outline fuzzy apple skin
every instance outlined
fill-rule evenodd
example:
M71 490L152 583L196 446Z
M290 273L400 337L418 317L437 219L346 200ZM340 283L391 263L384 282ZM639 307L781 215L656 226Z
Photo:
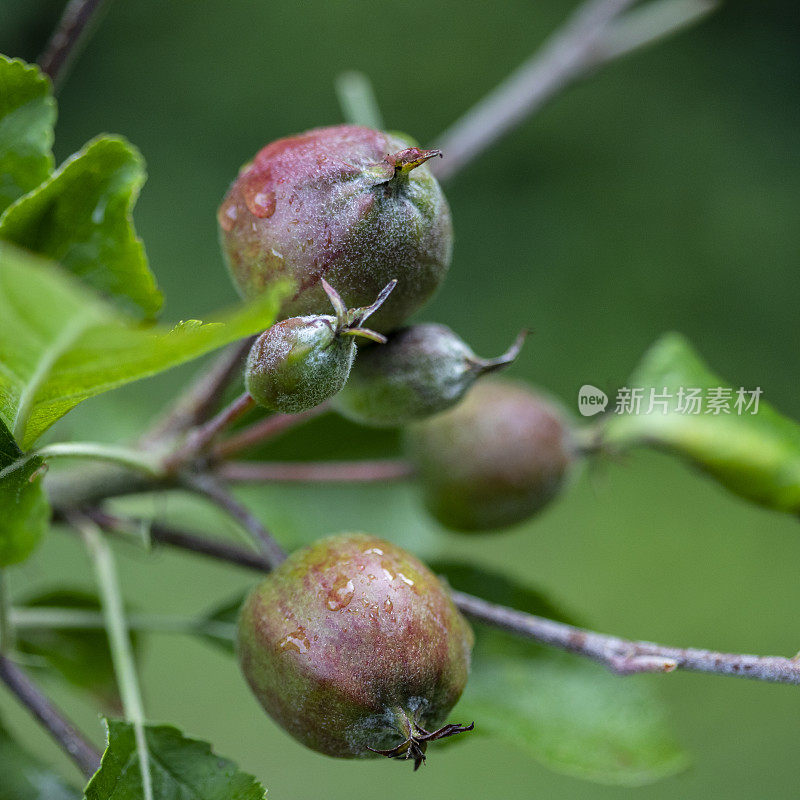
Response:
M318 314L329 305L319 281L322 276L337 288L348 306L367 305L390 280L397 278L398 286L383 308L373 317L372 326L383 333L396 327L428 300L446 275L452 253L452 226L449 208L437 181L424 163L397 176L385 160L388 155L415 146L407 137L358 126L344 125L316 129L272 142L260 151L233 183L218 212L222 248L234 283L244 297L256 296L284 277L293 279L297 292L282 308L281 317Z
M477 383L458 406L407 428L406 442L409 456L416 465L426 507L434 517L447 527L462 531L496 530L519 523L537 513L559 494L575 458L574 448L564 415L556 405L522 384L496 379L486 379Z
M387 750L406 739L409 720L429 730L441 724L464 690L468 674L474 634L435 575L414 557L392 544L365 534L346 534L324 539L296 552L257 587L245 602L239 620L237 653L243 673L260 704L285 730L311 749L334 757L369 758L378 756L367 748Z
M479 360L468 346L445 325L424 323L400 329L392 333L385 345L366 349L360 356L344 388L335 398L334 407L344 416L359 424L378 427L397 427L429 416L456 404L481 373Z
M245 386L258 405L282 413L298 413L315 407L334 395L345 385L356 353L356 343L352 337L336 335L336 318L327 316L314 317L296 317L278 322L258 337L250 350L245 370Z

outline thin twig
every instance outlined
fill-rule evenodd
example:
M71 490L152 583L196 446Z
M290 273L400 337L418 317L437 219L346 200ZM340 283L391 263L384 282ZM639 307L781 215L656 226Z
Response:
M17 665L7 657L0 655L0 679L19 700L42 725L69 756L88 779L100 768L101 755L78 731Z
M92 559L95 570L116 680L119 689L125 716L133 727L142 782L143 800L153 800L152 780L150 770L150 758L145 733L145 715L132 647L115 565L111 550L98 528L90 519L77 513L71 516L71 523L80 530Z
M49 75L56 87L63 81L71 64L88 38L106 1L107 0L71 0L66 7L57 26L38 61L40 67L45 74Z
M596 57L598 65L612 61L677 33L696 24L719 7L719 0L653 0L640 8L635 8L610 26Z
M177 450L165 461L165 467L168 471L176 470L204 451L221 431L235 422L255 406L255 402L248 392L244 392L212 418L202 425L192 430L183 446Z
M223 440L212 449L212 459L225 459L259 445L278 436L278 435L327 412L330 408L330 404L326 402L307 411L296 414L276 414L260 421Z
M573 15L545 44L542 48L467 112L440 136L436 146L447 156L430 167L441 180L450 179L507 133L536 112L558 93L604 64L642 47L693 23L715 8L716 4L707 0L671 0L675 5L666 9L666 0L651 15L649 5L636 12L635 24L626 25L627 16L620 16L637 0L588 0Z
M113 534L120 534L142 525L147 525L150 541L171 546L257 571L270 571L270 562L260 554L237 545L203 536L158 522L150 522L142 520L127 520L98 509L86 509L83 513L105 530Z
M781 657L726 653L690 648L679 648L641 641L634 641L594 632L501 606L462 592L450 591L454 602L465 614L480 621L530 639L593 659L620 675L643 673L661 673L679 670L710 673L777 683L800 684L800 660Z
M361 461L298 462L223 462L213 473L226 482L262 483L267 482L281 483L354 482L384 482L410 479L414 474L413 465L406 461L397 459Z
M663 673L678 670L701 672L777 683L800 684L800 659L727 653L689 648L676 648L648 642L635 641L598 633L505 607L462 592L451 590L451 596L461 611L474 619L524 637L598 661L617 674L624 675L645 672ZM181 537L154 540L261 572L269 572L272 566L267 559L254 556L250 551L232 544L215 542L204 537L183 533Z
M218 406L222 396L239 372L244 358L251 347L256 336L251 336L226 348L171 406L166 413L142 439L145 444L154 443L174 436L206 422Z
M208 499L239 522L242 526L254 539L265 557L272 568L276 567L286 559L286 553L274 538L271 533L252 512L234 498L213 476L205 474L186 475L182 480L183 484L189 489Z

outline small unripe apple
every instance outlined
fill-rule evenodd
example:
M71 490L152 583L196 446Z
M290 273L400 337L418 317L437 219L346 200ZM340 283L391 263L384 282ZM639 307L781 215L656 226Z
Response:
M426 507L436 519L449 528L465 531L495 530L522 522L542 509L559 494L577 454L564 414L556 404L522 384L489 378L476 384L458 406L408 427L406 441L409 456L417 469Z
M345 534L324 539L291 555L250 594L239 616L237 651L241 669L258 701L273 719L308 748L340 758L369 758L383 756L413 759L417 768L424 760L427 743L468 729L456 724L442 725L466 685L474 634L437 577L417 559L395 545L365 534Z
M512 363L521 349L525 334L521 334L505 354L493 359L479 358L464 341L449 328L440 324L423 323L400 329L392 333L382 347L366 349L360 353L345 387L335 398L334 407L344 416L360 424L379 427L398 427L422 419L455 405L480 376L499 370Z
M337 292L323 279L323 286L336 312L335 316L328 315L293 317L275 324L257 338L250 350L245 369L245 387L259 406L283 413L298 413L313 408L337 393L346 384L356 353L355 337L360 336L383 344L386 340L382 335L364 327L364 322L381 307L396 285L396 281L389 282L371 306L347 310Z
M450 262L452 247L452 226L449 208L440 188L425 162L440 151L419 149L409 137L358 126L342 125L317 129L278 140L264 147L235 179L218 212L222 248L234 283L244 297L254 297L288 276L295 284L295 293L282 308L281 317L318 314L327 303L321 282L322 277L335 286L349 306L367 305L391 279L398 278L398 289L372 323L382 333L397 327L428 300L444 278Z

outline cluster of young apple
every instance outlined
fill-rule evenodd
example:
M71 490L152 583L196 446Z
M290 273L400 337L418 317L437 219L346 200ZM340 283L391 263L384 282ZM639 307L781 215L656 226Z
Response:
M440 151L419 149L405 136L349 125L317 129L270 143L240 172L218 211L221 241L230 273L242 296L254 297L289 277L296 291L281 309L280 320L255 341L247 361L244 383L257 404L278 412L299 413L329 400L338 412L361 425L404 427L408 456L415 466L427 508L444 526L463 531L495 530L520 522L538 511L560 491L576 455L561 409L525 385L483 377L513 362L525 337L521 334L503 356L482 360L450 329L440 324L402 324L429 299L445 277L451 260L453 232L448 203L426 163ZM463 690L468 675L472 633L437 578L417 560L395 546L362 534L329 538L294 554L253 592L241 613L238 651L243 672L262 705L285 729L314 750L341 757L391 756L422 762L428 742L466 729L458 724L440 727Z

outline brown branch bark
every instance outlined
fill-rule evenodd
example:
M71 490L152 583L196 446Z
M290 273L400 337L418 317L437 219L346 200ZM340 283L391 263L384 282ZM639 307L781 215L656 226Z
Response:
M56 86L62 82L71 64L86 41L101 11L107 0L72 0L67 5L57 26L38 61L40 67L45 74L49 75Z
M384 482L410 479L414 473L414 468L410 463L399 459L385 459L366 461L295 462L224 462L214 470L214 474L223 481L235 483L266 483L371 482Z
M550 100L578 80L590 74L601 66L696 22L716 7L715 0L691 0L673 3L671 9L654 1L628 14L624 13L638 0L587 0L559 30L531 57L467 112L439 137L435 145L446 157L429 166L441 181L453 177L510 131L534 114Z
M101 755L78 731L18 666L5 656L0 656L0 679L17 698L50 734L75 763L87 778L92 776L100 767Z
M580 628L499 605L466 593L450 590L451 597L458 608L469 617L520 636L595 660L620 676L641 673L665 673L677 670L700 672L777 683L800 685L800 659L719 652L704 649L671 647L650 642L630 640ZM269 572L273 566L269 559L233 544L214 541L204 537L153 525L154 540L257 571ZM105 528L105 523L91 512L95 520Z
M271 568L269 560L259 553L231 543L204 536L155 521L145 523L151 541L180 549L256 571L269 572ZM96 524L108 533L122 535L143 523L137 521L127 520L99 509L87 509L82 512Z
M236 520L254 539L271 568L275 568L286 559L286 553L263 523L248 509L237 501L215 478L207 474L199 475L184 476L182 482L185 487L206 498L223 510Z
M212 458L216 460L222 460L257 446L309 420L326 413L331 406L326 402L310 410L296 414L275 414L260 421L238 432L223 440L212 449Z
M511 609L458 591L450 591L454 602L468 616L523 637L587 657L602 664L616 674L625 675L650 672L660 673L681 670L710 673L777 683L800 684L800 660L784 657L726 653L692 648L679 648L643 641L635 641L591 631Z
M143 438L143 444L153 443L169 438L206 422L219 405L223 394L238 374L255 337L250 337L231 345L217 357L206 370L201 373L183 394L179 396L166 413Z
M203 454L217 436L227 427L231 425L255 406L255 400L245 391L231 403L205 423L192 429L183 445L167 458L164 466L167 471L176 471L188 464L195 458Z

